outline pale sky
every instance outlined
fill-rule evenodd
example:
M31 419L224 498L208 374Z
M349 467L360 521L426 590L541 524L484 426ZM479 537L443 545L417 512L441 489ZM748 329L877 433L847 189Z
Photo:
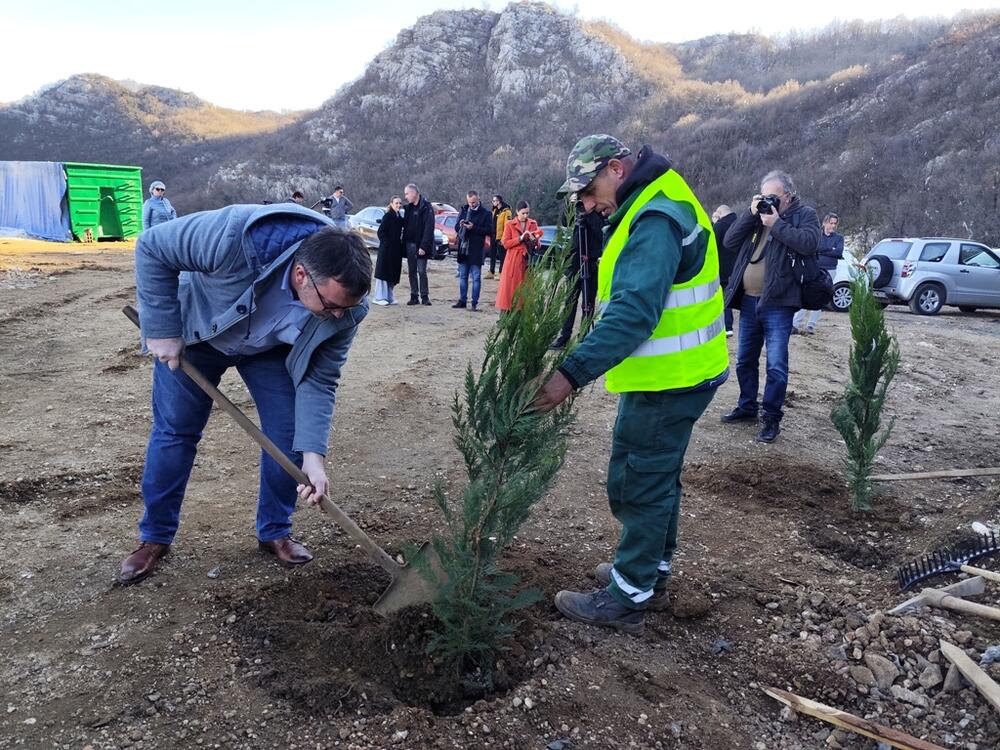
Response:
M500 1L462 2L439 0L316 2L284 3L267 0L185 0L94 2L79 0L0 0L0 102L12 102L73 74L86 72L185 90L217 105L241 109L313 109L362 73L367 63L419 17L440 9L483 8L499 11L508 3ZM559 0L550 4L588 20L609 19L640 40L677 43L718 33L755 31L769 35L820 28L836 20L934 16L966 10L1000 9L1000 1L962 0L954 4L933 0L839 0L835 3L806 2L774 4L752 0L673 3L630 0Z

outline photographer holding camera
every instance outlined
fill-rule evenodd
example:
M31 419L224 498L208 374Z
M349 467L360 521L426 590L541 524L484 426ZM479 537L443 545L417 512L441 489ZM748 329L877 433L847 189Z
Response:
M766 346L766 377L758 442L772 443L779 434L788 378L788 345L794 313L802 307L802 286L794 270L802 257L815 256L818 250L821 230L816 210L801 203L791 177L782 171L771 171L760 182L760 193L752 198L749 208L741 214L725 234L724 247L739 252L725 296L726 306L740 310L737 364L736 368L740 391L738 406L721 418L726 423L758 420L759 358L762 347Z

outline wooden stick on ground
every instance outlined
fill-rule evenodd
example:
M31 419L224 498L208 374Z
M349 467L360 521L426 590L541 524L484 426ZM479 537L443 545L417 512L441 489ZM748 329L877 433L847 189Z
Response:
M764 692L771 697L801 713L809 715L836 726L904 750L945 750L941 746L921 740L894 729L868 721L859 717L776 688L764 688Z
M1000 608L993 607L972 602L950 595L939 589L922 589L921 596L927 605L938 607L995 620L1000 622Z
M996 710L1000 713L1000 686L994 681L959 648L941 639L940 648L942 653L961 673Z
M1000 476L1000 467L992 467L990 468L958 469L924 472L872 475L870 479L878 481L894 481L968 477L985 476Z
M974 576L980 576L994 582L1000 582L1000 573L968 565L961 565L960 570Z

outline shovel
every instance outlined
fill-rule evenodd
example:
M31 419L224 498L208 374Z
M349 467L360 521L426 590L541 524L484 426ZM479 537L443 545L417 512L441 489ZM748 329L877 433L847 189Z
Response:
M409 606L430 602L435 598L436 592L425 576L414 565L400 565L377 544L335 503L323 494L319 502L320 507L356 542L361 546L372 560L389 574L392 580L374 606L375 611L385 616ZM180 360L180 369L192 380L224 411L230 415L248 435L300 484L312 485L305 473L297 466L237 407L182 356ZM443 569L435 549L425 542L419 548L416 555L438 581L443 578ZM139 328L139 315L133 306L127 304L122 312Z

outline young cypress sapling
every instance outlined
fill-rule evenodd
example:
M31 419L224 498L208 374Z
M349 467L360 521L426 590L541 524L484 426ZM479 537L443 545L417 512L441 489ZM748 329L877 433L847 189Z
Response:
M893 418L880 433L882 413L890 385L898 368L900 357L898 341L886 331L884 311L871 292L871 277L866 273L855 274L851 284L852 300L849 314L853 341L849 361L850 378L844 393L832 410L831 419L843 438L846 446L845 466L847 483L851 493L853 510L870 510L875 493L871 477L875 458L890 436L894 423Z
M458 500L448 498L439 484L434 499L445 521L445 529L432 540L441 562L442 576L423 570L436 584L439 593L431 606L440 626L428 648L457 670L459 676L479 687L492 688L497 653L504 650L517 624L513 617L517 611L538 601L541 593L534 589L518 590L519 577L500 568L497 560L527 518L534 504L543 498L565 458L567 430L572 420L572 399L549 413L537 413L530 408L539 388L557 368L574 344L554 352L548 347L561 330L573 281L564 274L574 223L571 214L568 229L560 229L553 245L539 264L529 267L525 281L515 296L513 310L502 315L487 337L483 361L477 372L469 363L461 392L456 392L452 408L455 442L463 458L469 481Z

